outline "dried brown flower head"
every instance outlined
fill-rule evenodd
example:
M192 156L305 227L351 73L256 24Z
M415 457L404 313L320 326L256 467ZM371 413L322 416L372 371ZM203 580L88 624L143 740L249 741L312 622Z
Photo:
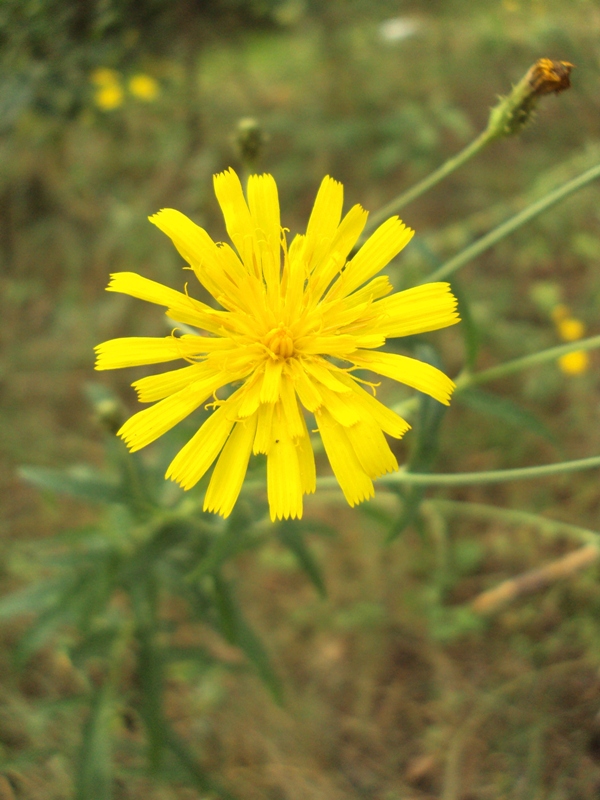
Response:
M556 61L546 58L541 58L531 67L527 74L528 81L535 95L539 96L551 93L558 93L567 89L570 87L570 74L574 65L568 62L560 61Z

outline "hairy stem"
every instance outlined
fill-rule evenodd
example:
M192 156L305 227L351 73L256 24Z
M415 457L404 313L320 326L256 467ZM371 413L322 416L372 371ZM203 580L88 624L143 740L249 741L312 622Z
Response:
M445 279L488 249L527 223L546 210L600 177L600 165L596 165L575 178L569 181L546 195L507 220L451 258L423 280L423 283Z

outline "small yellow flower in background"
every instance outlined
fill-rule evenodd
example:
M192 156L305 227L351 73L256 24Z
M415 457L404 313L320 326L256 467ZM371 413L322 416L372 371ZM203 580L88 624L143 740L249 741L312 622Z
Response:
M378 350L389 337L400 337L440 329L458 322L457 303L447 283L430 283L396 293L386 276L375 277L408 243L414 233L394 216L375 231L349 261L369 214L357 204L342 218L343 186L326 176L318 192L305 235L296 235L288 246L281 224L277 188L272 175L251 175L246 200L237 174L231 169L214 177L214 187L234 249L225 243L215 243L206 232L177 210L163 209L149 220L169 236L198 279L221 306L218 310L180 292L133 273L113 273L108 289L164 306L170 318L203 331L201 335L119 338L98 345L96 369L102 370L185 360L186 367L139 379L134 384L141 402L156 404L132 416L118 431L132 452L147 446L210 399L213 412L170 464L165 476L190 490L218 459L205 494L204 509L228 517L239 495L251 453L267 455L267 488L271 519L302 517L303 495L316 491L315 461L304 410L313 414L333 471L350 506L374 496L373 479L399 468L384 434L400 439L411 426L364 388L354 370L368 370L401 382L448 405L455 384L437 368L406 356Z
M115 70L109 68L101 67L93 71L90 76L90 81L97 86L102 87L116 85L120 85L120 74Z
M124 101L124 95L123 90L119 84L112 84L101 87L97 90L94 96L94 101L97 107L104 111L110 111L120 107Z
M585 334L585 326L583 322L571 316L571 312L568 306L560 304L554 307L551 313L551 316L556 326L557 332L562 340L568 342L576 341L582 338ZM567 375L579 375L584 373L589 367L589 356L587 351L580 350L568 353L560 357L557 361L559 367L562 372Z
M131 94L135 97L146 102L152 102L158 97L160 90L158 82L149 75L140 73L132 77L129 81L128 87Z
M559 368L567 375L579 375L584 373L589 367L589 354L585 351L580 350L565 354L558 359Z
M569 342L578 340L583 337L585 333L585 326L580 320L568 317L558 321L557 326L558 332L562 340Z

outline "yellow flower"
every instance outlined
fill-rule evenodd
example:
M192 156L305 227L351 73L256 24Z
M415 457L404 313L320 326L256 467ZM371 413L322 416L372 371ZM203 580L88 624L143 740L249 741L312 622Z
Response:
M579 375L585 372L589 366L589 356L587 352L582 350L578 350L565 354L558 359L559 368L567 375Z
M97 107L104 111L110 111L119 107L123 104L124 96L121 86L117 84L112 84L101 87L97 90L94 97L94 100Z
M117 71L109 68L102 67L94 70L90 76L90 81L100 87L111 86L116 84L118 85L120 81L120 76Z
M159 93L159 85L155 79L148 75L144 74L137 74L130 79L128 84L130 93L135 97L146 102L151 102L155 100Z
M561 319L557 322L557 327L560 337L565 341L575 341L583 337L585 333L585 326L580 320L568 317Z
M133 273L113 273L108 289L167 307L168 317L203 331L202 335L115 339L97 346L97 369L103 370L186 359L185 367L135 381L140 402L158 402L130 418L118 432L133 452L151 443L211 398L214 411L169 465L166 476L190 490L218 458L204 499L204 509L228 517L239 495L251 453L267 455L267 487L271 519L302 516L302 495L316 491L314 456L303 409L313 414L334 473L351 507L374 494L372 479L399 468L384 434L400 439L410 426L362 387L355 369L367 370L394 379L448 404L455 384L443 373L429 364L395 353L378 351L388 337L400 337L443 328L459 321L455 299L446 283L431 283L393 294L387 276L374 277L411 240L413 232L394 216L379 227L348 262L365 224L368 213L357 204L342 218L343 186L326 176L318 192L305 235L296 235L288 248L280 217L276 183L271 175L250 176L246 201L238 176L231 169L214 177L215 190L234 249L225 243L216 244L205 231L175 209L164 209L149 219L168 236L196 276L222 307L218 310L182 293ZM215 393L232 383L236 388L218 400Z

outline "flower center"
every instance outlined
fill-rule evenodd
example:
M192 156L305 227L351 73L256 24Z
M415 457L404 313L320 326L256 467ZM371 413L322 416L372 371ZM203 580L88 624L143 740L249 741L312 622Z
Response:
M292 356L294 352L294 341L290 330L282 322L278 327L272 329L263 337L262 342L274 355L283 358L288 358Z

